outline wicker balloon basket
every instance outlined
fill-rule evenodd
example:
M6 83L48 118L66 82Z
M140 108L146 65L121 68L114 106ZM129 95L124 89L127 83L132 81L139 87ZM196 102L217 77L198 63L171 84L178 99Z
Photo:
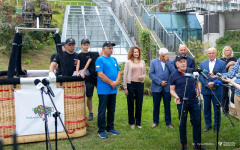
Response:
M65 123L66 129L69 134L70 138L82 136L86 134L86 118L85 111L84 88L84 81L75 81L73 82L67 82L57 83L57 88L64 88L64 105L65 119ZM7 85L0 85L0 136L2 139L4 145L12 144L12 135L16 130L15 106L14 95L14 90L21 90L21 84L13 85ZM17 139L18 143L25 143L32 142L45 141L45 134L40 134L36 135L18 136ZM65 132L58 132L58 139L63 139L67 137ZM54 133L50 133L51 140L55 139Z

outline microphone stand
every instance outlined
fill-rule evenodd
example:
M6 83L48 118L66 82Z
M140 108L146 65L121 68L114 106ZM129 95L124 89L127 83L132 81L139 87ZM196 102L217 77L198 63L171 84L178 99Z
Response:
M202 131L201 126L202 118L201 120L202 114L202 109L203 109L202 105L203 107L202 103L203 101L200 95L200 89L198 85L199 82L198 75L197 75L194 77L196 82L197 82L197 86L196 84L199 95L200 107L200 140L201 141L201 136L202 132L201 131ZM200 145L199 145L201 149L201 143L202 142L199 143Z
M220 122L219 124L220 113L220 109L222 106L220 102L216 96L211 88L209 88L211 92L216 99L218 104L216 104L217 110L217 114L216 118L217 124L217 139L216 143L217 141L216 145L216 149L218 150L218 140L219 132L219 128ZM226 110L222 109L224 114L225 114L225 117L226 115L228 119L234 128L235 125L232 121L228 115L225 111ZM204 78L203 78L206 83L208 83L206 79Z
M55 149L57 150L57 117L59 117L61 123L67 136L69 141L71 145L73 150L75 150L75 148L69 136L69 134L68 134L63 122L60 116L60 113L57 109L53 100L49 91L49 88L46 94L49 96L49 97L54 107L54 108L56 111L53 115L55 119Z
M43 94L44 90L42 88L41 92L42 100L43 105L44 115L43 121L45 121L45 129L46 143L46 150L48 150L48 142L49 144L50 150L51 150L51 145L49 133L48 125L48 121L46 113L44 99Z
M179 126L180 128L181 126L182 122L181 124L182 120L182 116L185 118L183 118L185 122L186 119L186 117L185 104L187 100L188 102L188 98L185 97L186 93L186 90L189 78L187 76L186 81L186 83L184 93L183 102L181 112ZM185 143L185 138L182 145L183 148Z

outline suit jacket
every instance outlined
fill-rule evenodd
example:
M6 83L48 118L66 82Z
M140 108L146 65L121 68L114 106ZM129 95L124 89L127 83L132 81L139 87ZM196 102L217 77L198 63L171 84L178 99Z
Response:
M204 79L202 75L199 76L199 79L202 84L201 93L204 95L208 95L212 94L210 89L206 87L208 83L209 82L213 82L216 89L217 90L213 90L216 95L222 95L222 86L219 86L215 83L218 81L222 82L223 81L217 78L212 78L206 74L208 78L207 83ZM219 73L226 73L226 63L223 61L216 58L215 67L214 65L213 71L219 71ZM209 60L207 60L200 63L200 67L203 71L204 69L207 70L209 72L210 72L209 69Z
M164 72L161 64L161 60L159 58L155 58L157 59L151 60L149 72L149 76L152 80L151 88L151 92L161 92L163 88L166 92L170 92L170 82L169 80L171 73L175 71L174 62L170 60L166 63L165 62L165 67ZM164 87L163 87L160 85L163 80L167 81L167 85Z
M195 59L186 55L187 59L187 67L193 70L194 72L195 68ZM176 63L175 65L176 61L175 59L174 61L174 65L177 70Z

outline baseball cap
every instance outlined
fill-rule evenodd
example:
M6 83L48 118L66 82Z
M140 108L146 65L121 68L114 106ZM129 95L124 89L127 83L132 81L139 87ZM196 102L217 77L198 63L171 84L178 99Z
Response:
M107 41L103 44L103 48L106 47L111 46L109 45L115 46L116 44L109 41Z
M177 55L175 60L178 61L180 61L182 59L187 59L187 57L182 55Z
M85 38L81 40L81 44L88 43L90 44L90 41L86 38Z
M70 38L66 40L65 44L72 44L70 43L76 44L75 40L72 38Z

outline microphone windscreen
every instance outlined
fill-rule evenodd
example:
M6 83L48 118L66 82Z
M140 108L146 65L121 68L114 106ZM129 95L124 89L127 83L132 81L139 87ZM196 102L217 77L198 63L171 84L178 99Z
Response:
M208 72L205 68L203 71L203 73L209 74L208 73Z
M222 84L222 82L218 81L216 81L216 84L219 86L223 85Z
M38 85L41 81L39 79L35 79L34 82L35 85Z
M45 77L42 81L43 85L46 86L50 83L49 82Z

